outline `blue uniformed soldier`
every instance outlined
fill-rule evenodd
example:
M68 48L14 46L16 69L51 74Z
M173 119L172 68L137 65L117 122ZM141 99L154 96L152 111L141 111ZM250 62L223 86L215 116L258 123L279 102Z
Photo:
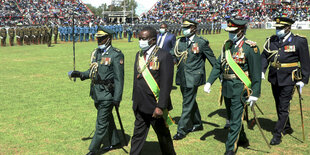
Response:
M299 87L300 90L297 90L301 93L303 86L308 83L310 71L310 63L308 43L306 37L296 35L291 32L291 26L294 22L293 20L287 17L284 14L280 17L275 17L276 24L274 25L276 28L276 34L267 39L264 46L264 50L261 56L262 70L262 78L265 78L264 74L269 66L269 71L268 80L271 84L273 94L275 102L278 119L273 131L273 137L270 142L271 145L277 145L281 143L282 134L284 135L293 133L293 128L292 130L289 117L289 113L290 101L294 93L294 89L295 85Z
M84 38L84 31L85 33L83 25L81 24L79 28L80 40L80 42L83 42Z
M63 36L64 38L63 31L63 26L62 24L59 28L59 35L62 42L63 40Z
M73 40L73 31L72 26L69 25L68 28L68 32L69 38L72 43Z
M78 42L79 38L79 32L80 30L78 25L75 25L74 28L74 34L75 32L74 37L75 42Z
M65 42L68 42L68 37L69 31L68 33L69 29L68 22L65 22L65 26L63 30L63 33L65 37Z
M94 37L96 32L95 29L95 25L93 24L90 28L91 40L94 41Z
M131 40L133 33L132 27L133 26L129 25L126 30L128 38L128 42L131 42Z
M90 69L84 72L74 71L68 73L69 77L79 77L82 81L86 79L91 79L90 91L90 95L94 101L94 104L97 110L96 130L89 147L89 153L86 155L96 155L100 153L101 144L105 144L104 145L103 151L107 151L121 147L120 139L117 131L112 112L114 106L118 109L122 98L124 79L124 56L122 52L118 49L114 48L111 44L112 36L114 32L103 28L102 26L99 26L98 31L95 36L97 37L98 44L98 48L92 53L91 58L91 62Z
M87 23L85 23L84 30L85 37L85 41L88 42L89 41L89 37L90 29Z

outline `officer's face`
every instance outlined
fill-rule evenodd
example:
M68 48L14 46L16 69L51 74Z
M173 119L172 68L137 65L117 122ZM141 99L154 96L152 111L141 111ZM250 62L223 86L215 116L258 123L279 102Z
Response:
M160 26L160 29L164 29L167 30L167 25L163 24Z
M98 45L101 45L106 44L109 39L109 36L108 35L101 37L97 37L97 41Z
M139 40L148 40L149 41L148 44L151 45L155 44L154 38L151 38L150 32L148 31L141 31L139 35Z

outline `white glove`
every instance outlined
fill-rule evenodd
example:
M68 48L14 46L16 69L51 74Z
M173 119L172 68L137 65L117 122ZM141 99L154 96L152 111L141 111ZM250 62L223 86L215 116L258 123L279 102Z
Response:
M301 81L300 81L295 84L298 86L299 86L299 92L302 93L302 88L303 88L305 84Z
M254 96L250 96L246 102L249 102L250 103L250 107L252 107L254 103L258 100L258 98Z
M265 75L263 71L261 77L264 81L265 79Z
M207 82L204 87L204 91L207 93L210 93L211 91L211 84L208 82Z

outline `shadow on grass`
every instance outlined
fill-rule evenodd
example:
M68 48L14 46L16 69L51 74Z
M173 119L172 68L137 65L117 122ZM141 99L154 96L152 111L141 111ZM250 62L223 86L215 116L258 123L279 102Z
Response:
M221 117L226 118L227 118L227 114L226 109L219 109L217 110L212 112L207 116L210 117L211 117L217 114Z
M204 124L207 124L212 126L215 127L219 127L219 125L217 124L205 121L202 120L203 125ZM179 124L178 123L180 119L180 117L173 117L175 118L171 118L175 121L175 124ZM191 124L187 125L190 126L191 126Z
M258 118L258 120L260 124L262 129L268 132L272 132L274 129L276 122L269 119L263 118Z
M162 154L161 152L159 143L154 141L146 141L140 154L154 155L158 155Z
M214 140L215 139L223 143L225 143L227 138L227 135L229 131L228 129L218 128L216 129L215 129L206 133L201 137L200 136L200 140L204 140L202 141L206 140L206 138L210 136L214 136Z

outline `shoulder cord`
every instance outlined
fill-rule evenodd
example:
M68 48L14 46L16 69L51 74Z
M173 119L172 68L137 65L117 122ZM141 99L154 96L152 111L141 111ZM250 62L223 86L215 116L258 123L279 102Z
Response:
M270 47L270 38L268 38L268 39L265 43L263 47L264 47L264 50L270 54L272 54L267 58L268 60L272 58L271 57L277 54L279 52L275 50L273 51L271 51L269 47ZM268 45L268 50L266 47L267 43Z
M179 38L176 42L175 48L174 49L174 53L177 58L181 58L180 59L178 63L177 65L178 67L180 63L184 58L184 61L186 61L188 53L187 49L186 51L180 52L178 51L178 47L180 39Z
M96 50L92 53L91 58L90 71L89 76L92 81L93 81L98 70L98 63L97 62L93 62L93 58L97 59L95 58L95 54L97 50Z

